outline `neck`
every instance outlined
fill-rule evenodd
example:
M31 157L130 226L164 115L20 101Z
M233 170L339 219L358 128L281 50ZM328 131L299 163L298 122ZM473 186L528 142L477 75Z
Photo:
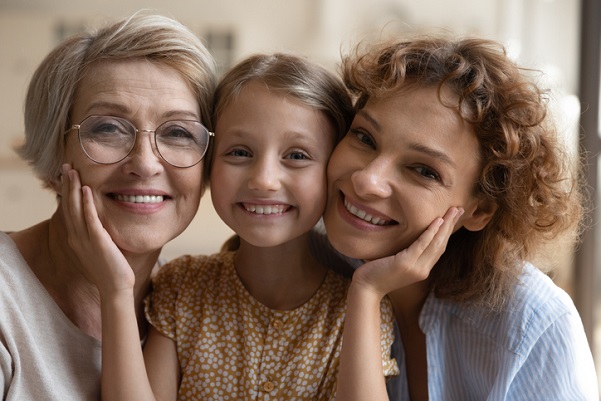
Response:
M395 319L401 330L404 327L419 327L419 317L422 309L430 290L429 282L426 280L424 281L418 282L398 290L392 292L388 295L392 303L395 315Z
M311 254L308 243L308 235L304 235L296 239L275 247L256 247L241 239L240 247L235 258L235 268L243 284L254 298L271 309L284 310L289 310L299 307L310 299L320 287L328 270L316 261Z

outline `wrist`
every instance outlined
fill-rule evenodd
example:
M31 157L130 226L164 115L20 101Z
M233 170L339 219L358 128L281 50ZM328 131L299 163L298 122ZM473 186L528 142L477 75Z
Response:
M117 289L113 288L109 290L99 290L100 301L101 305L109 306L126 305L134 302L134 293L133 288L123 288Z
M367 282L360 280L355 280L354 277L350 284L348 297L351 297L359 299L366 304L380 304L386 293L378 290L376 287Z

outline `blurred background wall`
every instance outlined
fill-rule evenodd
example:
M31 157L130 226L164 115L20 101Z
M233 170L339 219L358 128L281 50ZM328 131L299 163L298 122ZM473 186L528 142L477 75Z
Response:
M45 55L63 38L86 27L99 25L142 9L149 9L178 19L203 38L218 61L222 70L251 53L262 51L294 51L311 57L331 69L335 69L342 53L359 41L396 34L437 31L447 31L459 34L475 34L504 42L510 54L524 64L543 70L547 74L548 84L556 88L559 103L565 103L565 124L567 137L572 136L578 113L576 98L578 47L578 2L574 0L422 0L418 2L407 0L196 0L192 1L126 0L0 0L0 120L2 124L0 132L0 228L4 230L19 229L48 217L56 207L53 197L49 192L41 190L37 181L11 149L23 136L22 109L28 82L34 70ZM171 257L187 252L205 253L215 251L222 240L231 233L214 214L209 197L205 197L195 222L184 234L165 248L165 256Z
M49 217L56 207L53 195L43 189L25 164L17 158L12 148L23 136L22 108L28 81L39 62L63 38L86 27L100 25L142 9L150 10L179 19L203 39L217 60L222 71L253 52L292 51L306 55L335 71L341 54L358 42L387 36L441 31L485 37L503 42L509 54L520 63L543 72L542 83L553 90L551 107L568 146L576 149L580 108L578 99L580 34L580 0L251 0L174 0L167 2L160 0L0 0L0 166L0 229L6 231L21 229ZM216 215L206 194L194 222L181 236L166 246L163 257L170 258L186 253L214 253L231 232ZM551 258L556 269L552 275L560 285L573 295L573 250L557 246Z

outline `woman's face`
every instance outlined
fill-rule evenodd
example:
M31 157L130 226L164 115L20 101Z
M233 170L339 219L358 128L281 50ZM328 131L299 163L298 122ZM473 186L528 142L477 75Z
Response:
M372 99L357 114L348 133L335 149L328 166L328 203L324 219L328 236L336 249L349 256L369 260L395 254L409 246L436 217L442 217L449 207L462 207L466 211L457 224L471 230L482 229L490 216L482 208L474 192L481 165L478 141L471 127L454 111L442 105L438 99L436 88L422 88L407 92L401 92L389 97Z
M153 141L154 133L138 132L133 152L121 162L108 165L98 164L89 159L80 147L77 130L72 130L67 133L65 162L70 163L79 172L82 184L91 188L100 220L115 242L124 252L141 253L158 250L179 234L189 225L197 210L201 195L202 162L188 168L177 168L166 163L157 152ZM200 120L200 112L197 99L181 75L174 69L141 60L101 62L91 67L78 85L71 114L71 122L78 124L90 115L106 115L119 117L129 120L138 130L153 130L166 121L173 120Z

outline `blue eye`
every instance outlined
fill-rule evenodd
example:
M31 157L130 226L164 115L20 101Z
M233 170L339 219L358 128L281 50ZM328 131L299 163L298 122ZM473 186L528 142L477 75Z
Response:
M189 131L184 128L176 126L173 126L168 128L163 131L161 131L161 137L164 137L170 139L174 139L178 138L185 139L191 139L194 137L193 136Z
M308 155L303 152L297 151L293 151L295 152L291 152L288 156L289 159L298 160L302 160L309 159Z
M161 126L159 130L156 131L156 139L159 144L175 149L186 148L191 148L197 146L199 146L200 138L196 137L193 133L184 127L174 123L170 124Z
M135 130L127 124L124 120L112 117L102 116L92 116L83 121L80 127L80 138L83 144L89 144L93 143L108 147L129 147L135 136Z
M251 157L252 155L248 151L244 149L236 148L227 153L227 155L237 157Z

